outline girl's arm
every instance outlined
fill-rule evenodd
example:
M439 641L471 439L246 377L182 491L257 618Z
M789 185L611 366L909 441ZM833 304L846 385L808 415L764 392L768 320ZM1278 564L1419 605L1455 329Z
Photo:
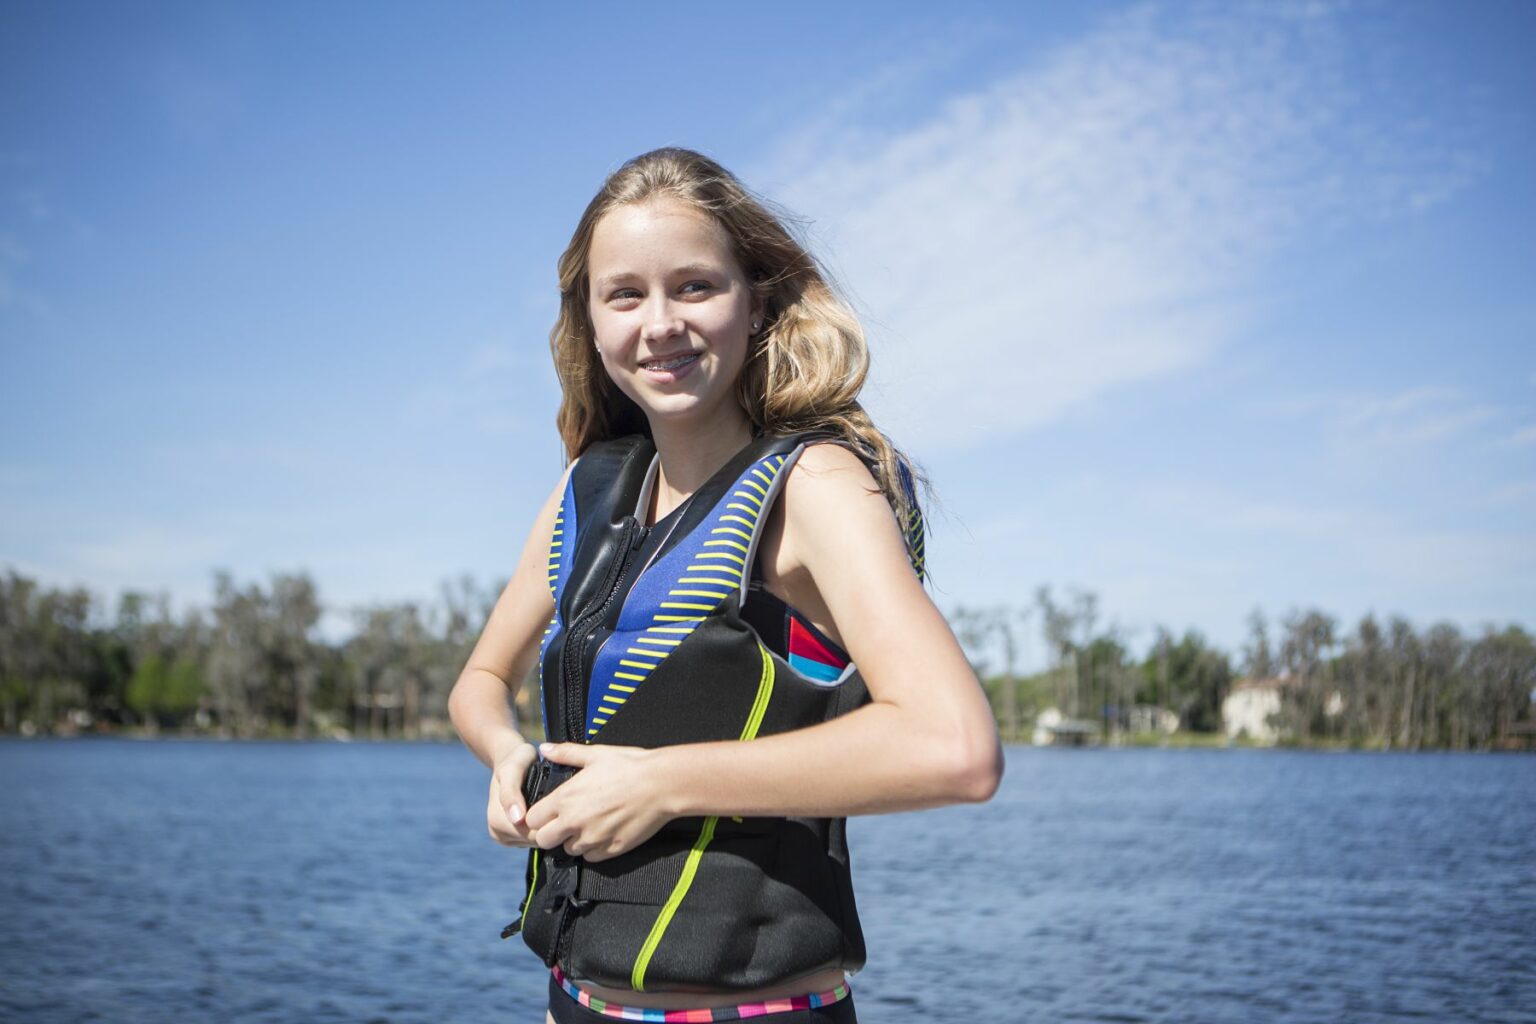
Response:
M487 824L494 839L507 844L527 845L532 841L522 820L524 810L520 781L536 750L517 730L513 709L514 699L535 663L544 631L555 611L547 580L549 544L571 467L543 505L528 536L514 574L502 592L447 701L450 718L461 739L477 758L493 770Z
M809 445L791 471L779 499L794 560L809 573L870 693L871 703L822 724L754 739L666 746L651 750L578 744L552 744L551 759L601 770L581 772L535 806L528 819L541 848L563 843L569 851L597 860L635 846L671 817L698 815L843 816L908 810L991 798L1003 771L1002 749L989 703L950 628L913 573L895 517L868 470L852 453L832 443Z

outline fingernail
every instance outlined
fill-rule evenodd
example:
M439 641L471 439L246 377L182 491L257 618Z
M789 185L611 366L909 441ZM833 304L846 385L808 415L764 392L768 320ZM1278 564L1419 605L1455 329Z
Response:
M515 823L519 822L522 818L523 814L522 808L514 806L508 811L509 820Z
M547 757L552 752L554 744L548 742L541 742L538 749L541 756Z

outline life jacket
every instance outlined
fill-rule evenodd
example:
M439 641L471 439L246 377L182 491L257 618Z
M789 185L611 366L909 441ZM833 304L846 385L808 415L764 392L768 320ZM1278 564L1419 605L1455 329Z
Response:
M557 609L541 641L539 675L544 734L553 741L654 747L693 742L741 740L807 727L847 712L870 700L854 664L829 668L812 643L808 657L773 650L743 613L762 526L787 474L807 443L831 436L807 432L754 438L681 505L651 527L644 526L660 460L650 438L638 434L595 443L582 453L570 474L551 539L548 580ZM758 988L834 966L857 972L867 956L852 886L844 818L711 816L674 818L646 842L618 856L591 862L557 849L529 849L521 914L502 934L521 932L528 946L575 981L645 991ZM523 784L530 805L578 770L538 759ZM914 570L922 577L920 517L906 526L915 543Z

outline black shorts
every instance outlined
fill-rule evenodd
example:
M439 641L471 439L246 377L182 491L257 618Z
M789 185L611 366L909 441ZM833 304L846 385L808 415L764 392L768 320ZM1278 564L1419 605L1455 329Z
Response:
M749 1018L772 1024L858 1024L852 991L843 998L825 1006L776 1012ZM551 972L549 981L548 1008L557 1024L608 1024L620 1018L600 1013L580 1003L562 988Z

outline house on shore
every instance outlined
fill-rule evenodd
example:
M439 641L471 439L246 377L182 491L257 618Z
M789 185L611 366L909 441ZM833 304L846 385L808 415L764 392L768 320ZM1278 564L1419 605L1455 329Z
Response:
M1289 680L1278 678L1242 679L1235 683L1222 703L1221 712L1224 732L1230 741L1246 738L1257 743L1274 744L1280 737L1271 717L1281 710L1281 689L1291 684Z
M1100 741L1100 726L1096 721L1066 718L1058 708L1048 707L1037 716L1032 741L1034 746L1084 746L1097 745Z

